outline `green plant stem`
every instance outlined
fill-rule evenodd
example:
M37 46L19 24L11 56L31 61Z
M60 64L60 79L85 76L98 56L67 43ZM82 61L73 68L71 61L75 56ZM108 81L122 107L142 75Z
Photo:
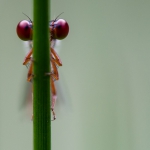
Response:
M50 137L51 130L50 129L51 125L50 104L50 77L45 75L45 73L49 73L50 72L50 68L49 41L49 19L50 21L49 15L50 1L48 0L34 0L33 3L34 8L33 31L33 75L34 73L33 80L33 132L34 150L50 150L51 146L51 135Z

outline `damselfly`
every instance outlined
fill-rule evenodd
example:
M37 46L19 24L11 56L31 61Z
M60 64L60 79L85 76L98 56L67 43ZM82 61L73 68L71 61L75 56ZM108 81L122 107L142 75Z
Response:
M33 67L32 55L33 51L32 45L33 29L33 23L31 19L27 16L29 18L29 22L28 20L23 20L19 22L16 29L18 37L22 40L24 41L28 41L30 45L31 48L29 52L27 53L23 62L23 65L27 65L29 64L27 77L27 81L31 82L33 77L32 69ZM57 66L62 66L62 62L56 51L54 50L53 46L50 47L50 54L51 72L45 74L50 75L51 85L51 92L52 96L51 109L53 116L53 120L57 119L54 111L55 102L56 104L57 94L55 85L54 81L59 80L59 75L58 71ZM53 45L54 44L56 39L60 40L65 39L69 32L69 26L67 22L63 19L58 19L58 18L60 15L53 20L49 22L49 29L51 33L50 39L51 45Z

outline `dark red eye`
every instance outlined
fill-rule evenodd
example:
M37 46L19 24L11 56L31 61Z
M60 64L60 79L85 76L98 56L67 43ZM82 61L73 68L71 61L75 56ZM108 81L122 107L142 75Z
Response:
M62 40L63 39L68 35L69 31L69 27L68 23L64 20L62 19L58 19L60 20L57 20L53 22L51 22L50 30L51 30L52 37L53 39L57 39Z
M32 23L26 20L22 20L24 21L20 21L17 26L16 31L19 38L24 41L32 40Z

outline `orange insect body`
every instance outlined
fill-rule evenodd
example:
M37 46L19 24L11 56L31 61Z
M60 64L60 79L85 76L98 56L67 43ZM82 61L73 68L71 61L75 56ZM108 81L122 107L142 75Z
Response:
M62 66L62 63L60 58L54 49L51 46L50 51L50 60L52 71L49 73L45 73L45 75L50 75L51 86L52 100L51 105L51 109L53 116L53 120L57 119L56 118L54 110L54 107L56 102L57 94L54 82L57 80L59 80L59 75L58 71L57 66ZM49 25L49 29L51 33L50 41L51 43L54 39L58 39L61 40L65 38L68 34L69 30L69 26L67 22L65 20L61 19L58 19L57 21L58 16L55 20L50 21ZM32 21L23 20L19 22L16 29L17 34L20 39L24 41L28 41L32 40L33 29L33 25ZM33 48L31 48L31 49L26 55L24 60L23 65L27 65L30 61L30 65L28 71L27 77L27 81L31 82L33 77L32 68L33 68L33 64L32 57L31 57L33 52Z

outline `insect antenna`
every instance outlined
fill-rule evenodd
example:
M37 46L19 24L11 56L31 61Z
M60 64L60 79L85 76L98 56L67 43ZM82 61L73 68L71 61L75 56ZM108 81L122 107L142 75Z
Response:
M32 21L26 14L22 12L30 21L32 24Z
M60 13L53 21L52 19L52 24L49 26L54 26L54 22L57 20L60 15L64 13L63 11L62 13ZM51 21L50 20L50 22L51 22Z
M64 13L63 11L62 13L61 13L55 18L54 23L60 15Z

